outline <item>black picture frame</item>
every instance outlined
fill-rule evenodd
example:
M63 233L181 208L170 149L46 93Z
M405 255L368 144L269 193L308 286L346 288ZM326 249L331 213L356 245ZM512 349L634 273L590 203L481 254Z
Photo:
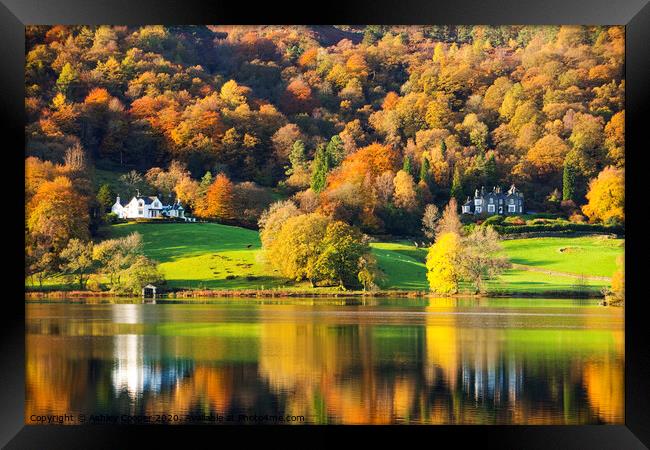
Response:
M3 204L8 212L3 220L6 266L17 273L5 275L4 284L12 288L4 299L0 358L2 362L0 389L1 398L0 443L8 448L124 448L143 438L150 448L157 443L195 445L204 437L212 445L226 445L226 438L237 438L240 446L251 438L265 437L264 445L281 444L279 433L287 431L287 427L227 427L191 426L175 427L151 426L26 426L24 422L25 322L24 287L20 273L23 245L17 237L24 233L14 211L23 211L24 150L24 24L199 24L203 23L268 24L549 24L626 25L626 228L627 301L625 308L625 425L581 426L513 426L295 427L291 440L306 446L329 439L334 445L349 441L355 434L368 432L374 438L398 437L407 443L427 442L432 446L450 440L456 445L474 444L490 448L544 448L635 449L650 446L650 423L647 405L648 400L649 350L643 291L644 260L642 199L645 195L643 153L648 151L646 128L650 98L650 5L647 0L553 0L520 2L516 0L454 0L443 2L419 0L318 3L293 2L256 4L251 2L180 0L107 0L90 2L81 0L0 0L0 104L3 156ZM331 430L340 432L334 439L329 436Z

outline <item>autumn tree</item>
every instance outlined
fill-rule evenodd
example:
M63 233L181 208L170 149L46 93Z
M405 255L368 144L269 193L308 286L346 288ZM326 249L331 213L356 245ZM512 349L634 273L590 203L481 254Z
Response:
M611 291L613 298L614 302L623 302L625 299L625 260L624 255L620 255L617 259L616 263L617 267L611 278Z
M437 236L436 242L430 248L428 252L426 261L427 277L431 291L440 294L453 294L457 292L461 274L458 262L458 255L460 251L460 238L457 233L450 232L446 232Z
M89 219L87 199L76 193L69 178L59 176L52 181L43 182L27 206L27 228L34 240L58 251L62 250L70 239L74 238L85 240L89 237L88 223Z
M559 173L569 151L569 148L562 139L554 135L547 135L537 141L528 152L526 158L531 165L536 176L543 177L550 175Z
M399 170L395 176L394 183L394 201L396 206L411 211L417 207L417 197L415 184L411 175L403 170Z
M328 226L331 222L331 218L315 213L290 217L282 225L271 245L266 250L267 260L279 271L282 276L299 281L305 279L315 286L318 281L322 279L317 263L322 249L322 243Z
M258 224L260 231L260 238L265 249L269 249L272 245L283 224L290 218L300 215L300 212L296 206L295 203L290 200L276 202L270 205L270 207L263 212L258 220Z
M234 203L233 184L225 174L219 173L206 193L205 208L196 213L202 217L228 221L236 218L236 214L234 208Z
M625 110L618 112L612 116L610 120L604 128L605 138L605 146L608 152L608 157L615 167L623 168L625 163Z
M509 266L507 258L501 254L503 250L499 242L499 234L490 226L485 227L477 227L468 235L461 239L461 250L458 255L458 264L462 278L472 283L477 292L485 292L485 288L484 281L493 278L499 274Z
M462 231L462 225L458 211L457 203L454 197L452 197L444 209L442 214L436 226L435 232L436 236L440 236L446 233L452 233L460 235Z
M582 209L592 223L598 221L606 224L613 223L623 223L625 220L624 208L625 204L625 194L624 169L608 166L598 174L598 176L589 183L589 190L586 196L588 203Z
M427 204L424 209L422 220L422 231L426 238L431 242L435 240L437 224L440 218L440 214L439 209L435 204Z

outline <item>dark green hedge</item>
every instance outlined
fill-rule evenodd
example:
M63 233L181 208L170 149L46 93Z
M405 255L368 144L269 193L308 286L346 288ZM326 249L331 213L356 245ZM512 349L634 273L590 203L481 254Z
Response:
M537 232L557 231L578 232L602 232L614 234L624 234L624 226L608 226L597 224L571 223L546 223L548 224L524 225L515 226L499 225L493 225L493 227L499 234L511 234Z

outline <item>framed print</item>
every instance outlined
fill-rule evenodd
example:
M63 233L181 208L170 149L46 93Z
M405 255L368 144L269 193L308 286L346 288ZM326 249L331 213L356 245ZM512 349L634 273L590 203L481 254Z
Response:
M461 1L452 4L360 2L311 14L300 4L252 6L214 2L50 2L2 0L2 94L6 155L7 261L24 261L22 275L5 277L19 292L9 295L3 338L3 443L8 448L122 447L137 436L168 444L227 436L239 441L294 432L307 439L329 439L329 432L435 439L442 434L460 443L508 448L645 448L650 440L646 410L648 364L642 284L645 121L648 101L648 5L644 1L513 3ZM24 221L15 219L14 208L24 212Z

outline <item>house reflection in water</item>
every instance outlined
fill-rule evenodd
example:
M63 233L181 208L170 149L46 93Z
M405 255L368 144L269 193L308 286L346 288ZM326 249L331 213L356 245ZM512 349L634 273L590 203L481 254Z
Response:
M522 315L461 313L453 306L437 305L407 312L393 309L317 311L289 305L254 308L153 307L149 305L118 305L114 308L38 305L28 310L27 335L26 412L33 414L72 412L102 414L218 413L223 414L303 414L310 423L552 424L623 423L623 327L603 309L582 310L565 316L559 312Z

